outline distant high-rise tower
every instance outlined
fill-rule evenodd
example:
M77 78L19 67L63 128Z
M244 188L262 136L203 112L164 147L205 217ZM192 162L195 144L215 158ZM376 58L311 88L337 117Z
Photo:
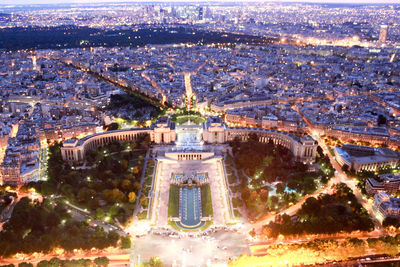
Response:
M37 62L36 53L34 50L32 53L32 60L33 70L35 70L36 72L37 68Z
M172 6L171 9L171 16L174 18L178 17L177 16L177 12L175 6Z
M203 20L204 16L204 9L201 5L199 8L198 6L198 20Z
M381 43L385 43L387 41L388 29L388 25L381 25L379 37L379 42Z

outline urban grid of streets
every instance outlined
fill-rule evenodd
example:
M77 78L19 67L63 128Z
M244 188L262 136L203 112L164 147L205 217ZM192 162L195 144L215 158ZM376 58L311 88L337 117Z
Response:
M150 123L152 109L144 107L137 111L119 109L117 112L101 111L109 103L111 94L120 94L124 90L138 92L160 105L167 104L173 107L172 112L185 108L198 110L203 116L222 114L227 125L272 128L288 132L307 133L316 140L336 172L326 185L303 197L294 205L250 223L244 218L234 218L230 208L232 196L225 180L224 155L233 153L227 145L210 146L199 144L198 135L194 136L183 129L175 147L193 146L214 152L217 156L205 162L179 162L163 157L172 147L155 145L147 151L143 165L146 170L150 159L157 162L153 177L152 204L148 217L151 221L135 221L125 229L94 218L90 224L102 226L107 231L114 230L123 235L129 232L133 237L133 247L128 255L117 249L67 255L72 259L108 256L112 266L140 263L153 256L159 256L164 263L179 266L205 265L226 262L244 253L252 253L254 247L260 250L276 243L286 244L306 242L314 238L326 238L342 241L349 236L365 239L387 234L372 209L372 201L362 195L355 180L348 178L323 140L325 133L319 129L329 130L373 133L371 138L386 138L384 144L395 150L400 142L400 95L399 48L400 24L397 5L332 7L321 5L291 4L279 5L275 3L240 5L179 5L157 4L151 5L137 3L130 5L116 4L112 6L88 5L85 9L67 5L56 9L44 7L36 10L17 6L0 6L0 29L5 33L13 28L29 32L28 26L39 32L48 27L62 26L63 35L69 36L68 27L87 27L100 30L96 33L89 35L75 47L63 42L51 44L58 49L24 50L0 53L0 109L0 161L9 162L15 155L9 151L23 153L22 169L32 166L31 162L37 162L38 171L24 183L46 179L47 142L42 137L55 141L82 137L102 131L101 126L119 117ZM282 214L295 215L308 197L316 197L322 193L333 193L332 185L345 182L373 220L376 229L369 233L338 234L334 236L306 236L293 240L269 239L262 236L262 227ZM210 179L214 226L206 230L205 234L177 232L168 227L169 182L173 172L207 171ZM222 44L200 41L196 44L144 45L136 42L162 31L175 35L177 27L194 36L200 33L194 30L245 35L266 36L272 40L269 44L254 46L241 43ZM34 192L17 192L18 196L0 214L0 231L20 199L26 196L41 200L43 196ZM95 35L125 36L128 32L126 47L119 47L118 43L107 43L107 47L92 47ZM25 154L19 146L20 139L30 130L36 131L32 139L38 143L37 151ZM70 213L75 220L85 221L91 217L88 211L66 201ZM48 255L39 259L34 257L8 259L4 263L33 262L48 259L55 255ZM376 127L379 116L384 116L386 122L383 127ZM139 191L134 218L141 208L139 200L143 194ZM248 233L254 230L258 234L254 240ZM133 127L123 119L122 128ZM144 169L139 183L143 186L145 178ZM149 35L141 35L140 29L149 30ZM59 196L51 196L49 200L56 201ZM374 139L371 144L383 145Z
M254 229L259 232L262 226L273 220L276 215L271 215L253 224L245 223L240 232L234 232L222 230L213 232L205 236L193 234L185 234L178 236L171 236L163 233L172 233L167 227L169 179L174 172L189 172L193 170L208 171L211 177L223 177L224 173L219 173L216 159L208 163L190 162L192 161L178 162L161 160L156 173L155 177L160 176L159 181L162 193L157 193L161 201L154 210L157 219L153 224L158 226L153 231L159 234L151 234L135 239L130 257L114 252L97 253L96 256L109 256L113 267L126 262L133 264L139 263L144 259L157 255L167 264L175 266L201 266L217 262L225 262L244 253L249 253L252 245L248 232ZM293 215L300 209L306 198L318 196L322 192L331 193L331 186L336 183L344 182L352 189L359 201L373 218L371 205L361 194L355 184L354 180L347 178L345 174L322 142L319 136L314 133L313 137L318 140L325 153L329 155L332 165L336 169L335 176L323 187L311 194L306 196L297 203L277 213ZM220 201L215 201L214 197L220 195L213 191L213 208L218 212L214 212L214 224L224 226L224 221L218 211L222 209ZM353 234L353 237L364 238L383 236L384 231L379 223L375 220L376 226L374 231L370 233ZM72 212L76 218L85 217L85 211L70 204ZM254 241L258 249L276 242L276 240ZM309 238L295 240L279 240L280 243L308 242ZM216 190L228 191L223 189L222 183L217 186L210 186ZM344 240L349 234L332 237L338 240ZM156 149L165 153L165 148L161 146ZM223 146L219 149L213 146L212 150L217 151L227 147ZM83 255L76 255L71 258L79 258ZM20 199L28 194L18 195ZM36 197L41 197L36 193L32 193ZM107 229L108 225L101 225Z

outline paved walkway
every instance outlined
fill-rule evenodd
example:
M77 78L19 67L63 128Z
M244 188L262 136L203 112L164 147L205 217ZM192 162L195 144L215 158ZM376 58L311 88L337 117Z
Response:
M140 199L142 195L143 185L146 177L145 176L148 163L148 161L151 149L148 149L144 160L142 173L141 177L140 186L141 189L138 194L136 200L136 205L133 216L135 219L140 210Z
M228 195L228 190L226 186L223 167L222 158L210 158L212 159L202 160L178 161L167 159L158 159L158 162L156 174L156 185L153 192L154 202L154 206L152 209L152 223L159 225L166 225L168 222L168 207L170 180L173 173L183 173L189 175L193 174L195 172L207 172L208 174L211 192L213 211L213 220L216 225L223 225L232 219L231 216L229 207L230 203Z

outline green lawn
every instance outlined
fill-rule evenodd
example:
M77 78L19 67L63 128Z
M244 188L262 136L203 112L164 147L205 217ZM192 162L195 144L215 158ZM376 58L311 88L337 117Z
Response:
M236 218L240 218L241 217L241 213L236 209L234 209L234 215Z
M178 124L182 124L190 120L192 123L199 124L203 123L205 120L204 118L194 115L185 115L177 117L176 122Z
M147 218L147 210L146 210L142 211L142 212L137 214L138 219L142 220Z
M210 185L208 184L206 185L201 187L201 193L202 211L202 216L205 217L212 216L213 214L212 204L211 195Z
M145 195L143 196L148 196L148 194L151 189L151 187L153 179L153 175L155 164L154 160L152 159L151 158L148 162L147 167L145 171L145 179L143 184L142 193Z
M148 161L147 168L145 174L147 176L152 175L154 170L155 162L153 159L149 159Z
M175 185L170 185L169 199L168 208L168 216L171 217L179 217L179 187Z

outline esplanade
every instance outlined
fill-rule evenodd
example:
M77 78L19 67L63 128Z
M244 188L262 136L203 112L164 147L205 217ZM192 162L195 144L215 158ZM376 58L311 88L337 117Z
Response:
M293 154L297 161L308 162L313 162L316 155L317 143L309 136L301 137L285 132L270 129L254 128L232 127L226 127L221 118L217 117L209 117L202 125L202 130L201 139L206 143L225 143L233 140L237 138L242 141L246 140L254 133L260 142L266 143L271 141L275 144L281 145L289 149ZM145 135L149 135L152 142L156 144L166 144L175 143L176 135L175 123L172 122L169 117L161 117L153 124L151 128L134 128L111 131L99 133L87 136L81 139L70 139L65 141L61 150L63 159L70 162L83 162L86 152L111 143L118 142L127 142L134 141L141 136Z

